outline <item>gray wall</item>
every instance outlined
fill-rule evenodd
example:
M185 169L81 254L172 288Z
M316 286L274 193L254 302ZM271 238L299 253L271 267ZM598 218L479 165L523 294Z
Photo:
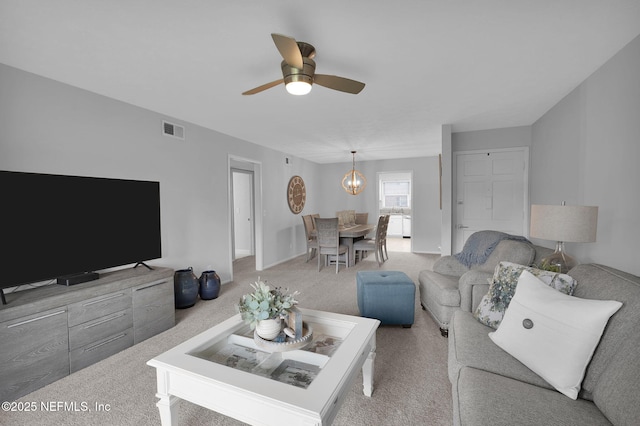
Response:
M531 174L531 204L559 204L564 200L569 204L599 206L597 242L584 244L567 244L567 251L581 262L594 262L606 264L640 276L640 230L637 220L640 208L640 36L630 43L532 125ZM553 246L552 242L536 241L549 247Z
M352 168L352 162L328 164L320 165L325 181L321 193L322 205L316 212L324 216L335 215L336 211L347 209L354 209L359 212L369 212L369 222L374 223L378 215L377 182L378 172L413 172L412 239L412 248L413 252L430 253L439 253L441 212L439 206L439 200L438 157L424 157L408 159L385 160L358 162L356 153L356 168L367 178L367 186L361 194L354 196L347 193L342 189L341 184L342 176Z
M414 170L413 249L419 252L439 252L441 213L438 207L438 157L357 163L357 167L368 177L370 186L362 196L352 197L340 190L340 178L350 167L350 162L322 165L293 157L291 164L285 165L284 154L204 128L11 68L0 64L0 169L8 170L152 180L161 182L163 258L153 263L179 268L193 266L196 273L213 266L225 281L231 278L228 197L228 155L261 162L262 182L264 233L264 266L268 267L305 252L304 232L300 216L289 213L285 198L285 188L290 177L296 173L306 180L308 198L304 213L331 214L337 210L350 208L376 215L375 182L376 172ZM640 258L636 243L640 238L635 219L640 208L639 183L640 142L640 39L638 37L531 126L452 134L452 144L454 151L531 145L531 203L556 204L564 200L571 204L599 205L598 242L591 244L569 244L567 249L581 261L603 263L640 275ZM186 141L161 136L161 119L166 119L186 126ZM551 248L553 242L535 241Z
M341 188L339 179L351 164L321 165L266 148L201 127L0 64L0 169L5 170L160 181L161 186L161 210L163 258L149 263L176 268L193 267L197 274L206 269L215 269L225 283L232 278L230 248L231 243L228 190L229 186L229 156L260 163L262 186L256 188L262 199L263 243L265 268L304 253L306 246L301 216L290 213L286 200L286 187L291 175L301 175L305 181L308 196L303 214L333 212L364 203L363 208L373 212L365 197L350 197ZM414 198L424 197L424 203L430 203L437 184L437 160L425 158L368 165L362 169L366 176L374 176L379 167L403 170L416 169ZM422 218L414 215L415 249L422 251L433 251L431 224L438 226L440 220L428 206L417 210L424 212ZM185 126L185 140L162 136L161 123L163 119ZM290 157L290 164L285 164L285 157Z
M452 148L454 152L465 151L470 151L482 149L495 149L531 146L532 138L531 126L521 126L516 127L464 132L452 133Z
M640 234L636 219L640 210L640 167L640 36L630 43L546 113L531 126L456 133L452 135L453 150L458 151L515 146L530 146L530 203L535 204L559 204L565 200L567 204L599 206L598 234L596 243L567 243L567 251L581 263L593 262L609 265L640 276L640 250L637 246ZM531 239L538 244L553 248L556 242Z
M0 64L0 169L7 170L160 181L161 191L161 211L163 258L149 263L178 268L193 267L197 274L210 267L218 271L223 281L231 279L228 195L228 154L262 163L263 218L264 222L264 265L268 267L305 251L304 233L300 216L291 214L287 206L285 189L290 177L295 174L302 175L311 193L318 190L321 182L319 165L294 157L291 165L285 165L284 154L188 123L28 73ZM186 140L181 140L164 136L160 133L162 118L185 126ZM307 207L314 211L321 203L312 196Z

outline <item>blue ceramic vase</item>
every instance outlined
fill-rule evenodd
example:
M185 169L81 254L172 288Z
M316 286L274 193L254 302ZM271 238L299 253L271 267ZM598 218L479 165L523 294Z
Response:
M199 290L200 298L203 300L207 300L216 299L219 295L220 290L221 286L221 282L220 278L217 273L213 270L203 271L199 279L200 288Z
M183 269L175 271L174 276L174 285L175 307L178 309L183 309L191 307L196 303L199 291L199 282L191 267L187 269Z

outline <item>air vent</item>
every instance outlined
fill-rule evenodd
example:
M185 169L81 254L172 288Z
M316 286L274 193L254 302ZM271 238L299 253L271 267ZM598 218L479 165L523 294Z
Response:
M163 120L162 124L163 126L163 133L164 135L184 140L184 127L179 125L168 122Z

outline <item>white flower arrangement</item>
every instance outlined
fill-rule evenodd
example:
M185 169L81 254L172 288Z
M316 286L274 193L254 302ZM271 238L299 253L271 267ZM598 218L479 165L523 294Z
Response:
M272 288L258 278L258 281L251 285L255 292L242 296L239 302L238 309L243 320L250 325L251 329L254 329L259 321L267 319L283 318L287 317L289 313L298 302L295 298L300 292L287 293L288 289L283 289L279 287Z

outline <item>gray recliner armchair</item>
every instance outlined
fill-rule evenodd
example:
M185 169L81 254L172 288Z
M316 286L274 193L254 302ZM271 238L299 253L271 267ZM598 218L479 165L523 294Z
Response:
M448 336L449 323L454 311L460 309L467 311L474 310L488 290L495 268L500 261L506 261L526 265L533 265L538 263L540 259L552 253L552 249L536 246L527 241L505 240L498 243L484 263L467 267L453 256L443 256L434 263L433 270L422 270L419 275L419 290L421 306L430 314L439 326L442 336Z

